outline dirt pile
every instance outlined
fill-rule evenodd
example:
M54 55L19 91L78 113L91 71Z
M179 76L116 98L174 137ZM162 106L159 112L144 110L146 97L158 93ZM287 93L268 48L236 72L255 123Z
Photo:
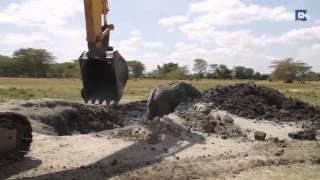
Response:
M240 116L251 119L262 119L274 121L279 122L289 122L306 121L317 125L317 127L320 127L320 108L301 101L296 99L288 98L282 94L278 91L267 87L262 86L258 86L252 83L246 84L238 84L227 86L222 86L210 89L203 92L203 101L209 103L211 109L221 109Z
M122 104L116 107L114 106L89 105L78 103L63 101L41 101L39 102L29 102L21 104L17 110L30 118L32 123L34 131L46 134L56 134L60 136L78 134L86 134L92 132L99 132L105 130L109 130L125 126L139 120L143 115L146 104L145 100L126 104ZM48 133L43 127L39 127L37 123L43 124L47 127ZM49 132L50 130L55 132Z
M227 114L223 114L210 108L209 104L204 103L200 102L196 102L197 101L180 104L176 110L176 114L181 118L185 119L185 126L191 130L195 131L199 131L205 133L218 135L223 139L241 137L245 137L245 133L235 124L233 118Z
M143 126L139 125L134 125L130 126L126 126L122 128L114 129L110 131L103 131L99 133L95 134L98 136L106 136L110 138L115 138L119 139L120 138L124 140L133 141L139 141L145 139L147 139L147 136L151 133L150 130Z
M198 131L202 131L206 133L213 133L225 137L234 137L245 136L240 128L233 124L233 120L228 116L216 114L214 110L222 110L250 119L264 119L279 122L292 122L303 121L307 128L311 125L314 127L320 127L320 108L295 99L288 98L276 90L269 88L255 85L256 84L239 84L228 86L222 86L203 91L203 98L197 99L191 102L183 103L177 107L175 113L186 120L186 127ZM122 104L116 107L110 106L93 105L64 101L54 101L32 101L15 104L10 108L6 108L6 110L20 113L25 115L30 119L34 132L52 135L62 135L85 134L92 132L99 132L105 130L111 130L116 128L123 127L140 122L146 110L146 101L141 101Z
M290 133L288 134L290 138L294 139L303 140L316 140L316 138L317 134L315 130L303 130L305 131L300 131L292 133Z

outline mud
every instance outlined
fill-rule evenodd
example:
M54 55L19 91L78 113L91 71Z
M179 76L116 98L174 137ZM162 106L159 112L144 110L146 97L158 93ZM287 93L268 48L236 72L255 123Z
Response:
M232 86L220 87L204 91L204 98L180 104L176 109L174 113L162 118L155 118L153 122L145 120L146 101L133 102L116 106L105 106L87 105L79 103L62 101L35 101L0 104L0 111L18 112L27 116L31 123L34 132L34 139L29 156L33 158L0 168L0 179L75 179L197 179L209 179L213 177L224 179L235 177L238 173L259 167L280 166L286 166L297 164L308 165L311 161L314 165L319 165L319 141L299 141L290 139L288 134L310 137L315 135L306 132L297 122L302 123L307 128L313 125L316 131L319 114L319 108L300 101L288 98L277 91L271 89L250 84L240 84ZM255 141L255 132L260 132L262 141ZM50 135L61 135L59 137Z
M62 136L78 134L87 134L91 132L99 132L105 130L110 130L126 126L140 120L143 115L146 103L145 101L141 101L124 104L117 106L88 105L79 103L63 101L34 101L17 104L8 109L10 111L15 111L25 115L30 119L34 132L50 135L57 135Z
M186 119L185 126L191 130L209 133L214 133L223 137L242 137L246 135L234 124L230 116L221 115L215 110L223 110L238 116L250 119L274 121L275 122L301 122L306 130L310 127L316 128L320 128L320 108L298 100L289 98L277 91L273 89L252 84L237 84L229 86L223 86L206 90L203 93L203 98L197 99L191 102L183 103L176 108L175 113L182 118ZM31 123L34 132L50 135L57 135L61 136L79 134L86 134L92 132L98 132L120 128L133 124L141 122L146 110L146 101L133 102L114 106L88 105L80 103L63 101L52 100L50 101L31 101L11 104L5 108L1 107L2 111L9 111L18 112L27 116ZM124 134L129 134L134 135L135 129L123 130Z
M298 133L287 134L287 138L289 136L295 139L306 140L312 140L316 139L316 133L304 133L307 132L315 132L309 129L320 129L320 108L296 99L289 98L278 91L270 88L256 85L252 83L246 84L238 84L214 88L203 91L203 98L180 104L176 109L175 112L178 116L186 120L185 126L191 130L217 135L224 139L238 137L247 138L248 133L238 126L234 124L234 121L228 113L247 119L251 119L255 122L269 121L284 125L289 123L289 125L305 129L305 131ZM265 133L262 137L255 140L264 140L266 137ZM227 112L227 114L218 113L222 110Z
M273 89L248 83L249 84L238 84L229 86L225 86L209 89L203 92L203 98L182 104L176 108L175 113L182 118L186 119L185 126L191 130L209 133L213 133L224 138L233 137L244 137L245 135L237 125L234 125L230 116L220 115L214 110L223 110L247 119L266 120L276 122L301 122L306 129L311 128L320 127L320 108L298 100L289 98L277 91ZM123 127L140 122L146 110L146 101L133 102L116 106L111 106L87 105L79 103L63 101L35 101L21 103L20 105L11 109L24 114L32 121L34 131L45 134L60 135L86 134L92 132L98 132L115 129ZM135 135L135 129L123 130L126 134Z
M308 129L310 130L306 130L290 133L288 134L290 138L294 139L303 140L316 140L316 135L317 137L316 130L314 130Z
M203 92L203 101L209 103L211 109L221 109L240 116L245 118L263 120L263 119L278 122L295 122L302 121L306 122L304 126L315 126L320 127L320 108L304 102L300 100L286 97L285 95L276 90L267 87L261 86L257 86L251 82L247 84L238 84L227 86L222 86L210 89Z
M103 131L96 134L96 136L100 137L104 137L106 136L111 139L112 138L121 139L129 141L134 141L147 140L149 135L151 134L150 130L143 126L139 125L130 125L132 126L128 126L121 128L114 129L110 131Z
M180 104L176 110L176 114L181 118L186 119L184 125L191 131L196 131L210 134L214 134L221 137L223 139L241 137L245 138L245 134L238 126L233 123L232 117L228 115L224 115L214 110L210 109L208 104L202 103L197 103L196 101Z

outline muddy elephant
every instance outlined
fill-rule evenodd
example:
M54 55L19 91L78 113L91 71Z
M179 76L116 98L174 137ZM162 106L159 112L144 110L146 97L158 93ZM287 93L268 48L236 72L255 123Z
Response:
M187 99L201 97L201 93L194 87L190 84L183 82L176 82L178 83L173 83L167 86L158 86L153 89L150 94L147 102L146 117L150 120L157 116L161 117L174 111L177 106L182 102L185 102L189 100Z

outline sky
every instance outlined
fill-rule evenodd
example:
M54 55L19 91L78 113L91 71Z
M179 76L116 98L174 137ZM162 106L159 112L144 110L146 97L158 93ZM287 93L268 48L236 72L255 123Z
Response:
M173 62L188 66L191 71L193 64L193 60L197 58L205 59L209 64L225 64L230 67L237 66L244 66L251 67L261 72L266 73L271 72L270 65L273 60L290 57L313 66L313 71L320 71L320 0L314 0L190 0L109 0L110 7L109 22L115 25L115 30L111 35L111 44L116 49L128 60L138 60L144 63L148 71L155 69L158 64ZM15 50L22 48L43 48L54 54L57 62L66 62L78 58L83 51L87 50L86 41L83 0L0 0L0 54L11 56ZM308 21L295 21L295 10L306 9Z

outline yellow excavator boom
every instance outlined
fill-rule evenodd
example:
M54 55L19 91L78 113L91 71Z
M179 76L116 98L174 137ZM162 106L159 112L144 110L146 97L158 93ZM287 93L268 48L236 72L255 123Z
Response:
M86 25L87 35L88 51L82 53L79 59L83 84L83 88L81 92L82 97L87 103L90 99L94 103L98 100L101 104L104 100L108 104L112 101L116 104L120 101L128 76L128 67L125 60L118 51L114 51L109 45L110 31L113 30L113 25L107 24L107 14L109 10L108 1L106 0L84 0L84 4ZM27 117L20 114L9 112L0 112L0 165L22 158L29 152L32 139L32 129L31 124ZM107 56L108 52L112 56Z
M107 46L109 46L109 39L105 39L105 38L109 38L110 34L110 31L113 30L113 25L108 25L107 22L107 14L109 10L108 0L84 0L85 17L86 21L86 32L89 51L93 54L99 50L106 51ZM106 41L108 42L103 42Z
M80 58L80 66L83 83L83 87L81 94L86 103L90 100L93 104L98 100L99 103L106 101L108 105L112 100L115 104L119 102L122 96L124 87L125 87L128 77L128 67L124 59L117 50L115 52L109 44L110 38L110 33L114 28L113 24L108 24L107 19L107 15L109 11L109 4L107 0L84 0L87 41L88 45L88 51L83 53Z

